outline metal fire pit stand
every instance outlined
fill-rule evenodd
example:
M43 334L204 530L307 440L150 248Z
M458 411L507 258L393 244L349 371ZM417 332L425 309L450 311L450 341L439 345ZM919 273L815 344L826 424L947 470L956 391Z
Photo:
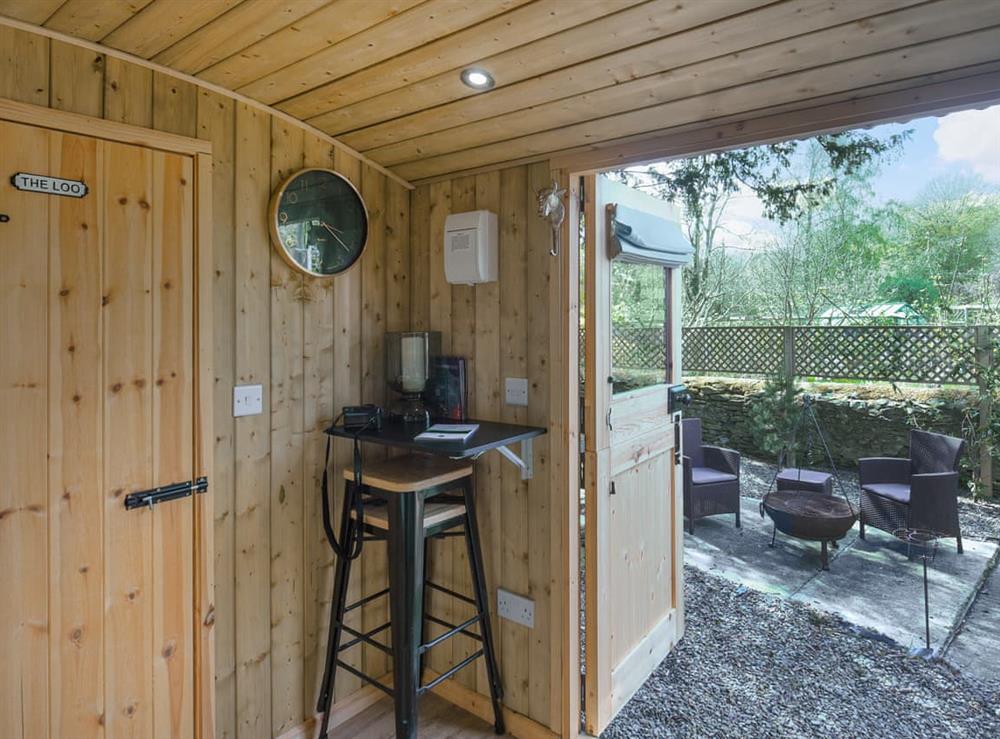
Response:
M805 393L802 397L802 406L790 437L779 452L777 468L766 493L760 503L760 516L769 515L774 525L770 547L774 546L777 531L804 540L819 541L821 545L821 569L829 570L828 543L836 548L840 540L857 520L857 514L844 488L830 449L815 412L812 397ZM831 495L805 490L777 490L777 479L784 466L786 458L794 449L798 438L803 429L808 430L807 445L804 459L808 459L817 440L823 451L832 476L843 499L834 504ZM802 468L801 463L795 465L801 478Z
M907 552L908 558L912 558L912 549L916 548L922 561L923 579L925 627L925 648L919 651L918 656L929 657L933 655L930 633L929 614L928 562L935 559L940 535L935 531L907 528L901 528L893 531L893 536L907 544Z

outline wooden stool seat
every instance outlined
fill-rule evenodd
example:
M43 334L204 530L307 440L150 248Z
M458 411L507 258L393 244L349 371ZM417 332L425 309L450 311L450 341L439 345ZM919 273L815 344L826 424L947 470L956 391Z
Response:
M459 480L473 475L473 464L466 460L453 460L436 456L411 454L384 460L364 463L362 473L362 484L385 491L402 493L423 490ZM354 469L348 466L343 469L344 478L349 482L354 481Z
M423 527L425 530L450 521L456 521L466 515L466 505L459 503L444 503L429 502L424 505ZM383 505L366 505L364 511L364 523L378 529L389 531L389 526L387 508ZM356 515L352 512L352 518Z

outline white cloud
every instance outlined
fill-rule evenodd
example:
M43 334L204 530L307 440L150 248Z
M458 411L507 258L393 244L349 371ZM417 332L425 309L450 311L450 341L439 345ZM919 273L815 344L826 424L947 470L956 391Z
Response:
M989 182L1000 183L1000 105L982 110L970 110L951 114L940 119L933 136L938 148L938 158L945 162L954 162L968 165L975 172Z

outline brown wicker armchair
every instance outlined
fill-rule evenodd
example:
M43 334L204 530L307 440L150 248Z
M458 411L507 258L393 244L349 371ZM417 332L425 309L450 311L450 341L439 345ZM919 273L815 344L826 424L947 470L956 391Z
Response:
M688 531L693 534L695 519L713 515L735 513L735 526L740 529L740 455L736 451L715 446L702 444L701 419L691 418L682 420L683 464L684 481L683 496L684 515L688 522Z
M958 513L958 465L965 443L959 438L911 429L909 457L904 459L880 457L859 459L860 502L859 535L864 540L866 524L890 532L903 528L932 530L940 535L956 537L958 553L963 552Z

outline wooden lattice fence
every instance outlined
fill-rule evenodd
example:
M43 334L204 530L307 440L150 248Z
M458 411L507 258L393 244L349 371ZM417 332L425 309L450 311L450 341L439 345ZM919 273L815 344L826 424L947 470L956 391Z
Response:
M764 326L760 327L696 327L683 329L683 342L682 365L685 372L718 372L730 374L774 374L781 368L783 359L783 331L782 327Z
M612 367L626 369L649 369L664 370L666 366L666 335L663 327L615 326L612 333Z
M718 373L748 375L771 375L783 369L793 377L944 384L977 385L977 350L992 346L996 327L954 326L880 326L728 327L695 327L686 329L683 338L683 366L686 373Z
M832 379L858 379L922 383L976 384L976 328L967 326L866 326L862 327L818 327L796 328L794 332L794 375Z

